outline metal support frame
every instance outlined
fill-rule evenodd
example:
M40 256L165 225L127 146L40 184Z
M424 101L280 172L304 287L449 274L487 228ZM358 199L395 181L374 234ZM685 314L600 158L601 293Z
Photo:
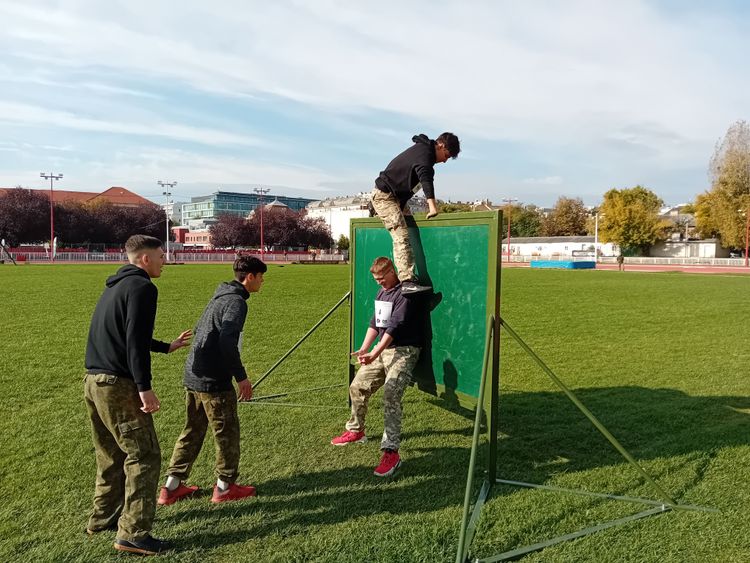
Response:
M658 484L594 415L505 321L498 314L489 318L483 369L476 413L465 495L463 514L460 527L456 563L467 562L469 551L483 506L492 493L492 488L495 484L544 490L554 493L567 493L652 506L652 508L624 517L609 521L574 532L511 550L482 559L473 559L478 563L489 563L514 559L529 553L613 527L674 510L681 511L720 512L713 508L678 503ZM480 438L481 416L484 405L483 399L488 377L488 362L490 345L493 349L492 373L490 377L491 395L490 407L496 414L499 402L499 366L493 352L499 347L499 329L501 325L508 333L600 432L653 489L661 500L656 500L594 492L501 479L497 478L496 467L497 430L489 428L489 468L472 510L471 505L475 468ZM498 417L492 416L491 421Z
M330 317L337 308L350 298L352 292L348 292L311 328L311 329L278 360L272 367L267 370L265 374L257 380L253 386L255 390L260 384L264 380L310 336L328 317Z
M338 409L338 407L323 405L313 405L273 401L268 399L285 397L289 395L322 390L343 386L343 384L336 384L331 385L279 393L263 396L255 397L249 401L244 401L239 404L307 408L330 409ZM253 384L254 390L278 367L311 335L335 312L337 308L350 298L351 292L347 292L306 334L302 337L278 360Z

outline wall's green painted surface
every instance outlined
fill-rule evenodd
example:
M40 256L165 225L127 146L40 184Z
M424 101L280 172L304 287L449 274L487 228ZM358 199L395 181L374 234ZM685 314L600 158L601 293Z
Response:
M496 213L444 214L433 220L417 220L418 227L411 228L410 233L417 264L417 272L422 281L430 281L435 293L443 296L430 315L433 336L431 349L424 350L415 375L421 388L432 392L445 391L449 399L454 392L461 403L470 403L479 393L487 318L494 312L496 291L499 217ZM392 240L379 219L352 220L351 238L352 298L352 349L359 348L373 312L374 298L379 288L368 270L374 258L382 255L392 257Z

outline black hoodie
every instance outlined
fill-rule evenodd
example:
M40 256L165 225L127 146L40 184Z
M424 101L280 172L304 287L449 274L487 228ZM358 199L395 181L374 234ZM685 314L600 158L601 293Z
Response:
M103 373L134 379L139 392L151 390L151 351L165 353L169 351L170 344L152 339L157 306L158 290L144 270L134 265L126 265L119 269L117 273L106 280L106 287L97 304L91 322L86 349L85 364L88 373Z
M435 147L435 141L430 139L423 133L412 138L414 145L396 156L380 174L375 181L376 187L382 191L393 193L399 200L402 209L415 192L420 183L426 199L434 199L434 166L436 162Z
M240 355L241 337L247 313L247 300L250 294L238 280L227 283L221 283L217 288L213 297L206 307L195 329L193 344L186 362L184 376L184 385L189 389L200 392L218 392L232 390L232 377L238 382L248 379Z

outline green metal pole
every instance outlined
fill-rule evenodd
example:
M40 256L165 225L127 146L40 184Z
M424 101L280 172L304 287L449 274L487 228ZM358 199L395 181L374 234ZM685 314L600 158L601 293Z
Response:
M259 379L253 385L254 389L267 377L290 355L327 319L336 309L350 297L351 292L347 292L328 312L325 316L318 321L297 343L288 351Z
M502 318L500 320L501 324L506 330L517 342L535 361L550 378L568 397L617 450L661 496L668 505L675 506L679 505L665 490L654 481L651 477L637 462L631 455L595 416L576 396L554 373L544 362L520 337Z
M498 446L497 439L499 420L500 353L500 314L501 282L501 266L502 260L498 258L495 270L494 307L494 321L493 334L498 335L493 338L491 373L491 394L489 414L489 447L488 466L489 480L493 483L497 476L497 454ZM500 211L496 216L498 232L502 223L502 215Z
M326 386L311 388L280 393L262 396L253 397L249 402L256 402L276 398L284 397L295 394L306 393L322 390L325 390L344 386L344 383L340 383Z
M469 465L459 539L459 543L456 558L456 563L464 563L468 549L466 539L474 476L483 408L484 408L483 401L486 382L491 340L493 334L494 324L494 317L490 315L486 331L485 351L483 362L482 374L477 404Z

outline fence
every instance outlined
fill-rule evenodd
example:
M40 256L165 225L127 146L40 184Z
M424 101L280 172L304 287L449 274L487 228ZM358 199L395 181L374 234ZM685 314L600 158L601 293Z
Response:
M55 258L55 262L66 263L123 263L128 261L125 253L110 252L106 253L88 252L58 252ZM261 259L267 262L339 263L346 262L346 255L339 254L286 253L265 253ZM236 258L236 254L232 253L212 252L178 252L170 252L170 263L221 263L225 262L232 263ZM44 252L9 252L18 263L49 263L50 259L48 254ZM250 253L242 255L249 255L261 258L260 253Z
M691 257L671 258L673 257L625 257L625 264L660 265L686 265L744 267L745 263L744 258L713 258ZM563 256L556 254L554 255L511 255L511 262L518 263L527 263L533 260L565 260L567 261L585 259L583 260L593 260L593 257L584 258L578 257ZM606 264L616 264L616 257L604 257L600 256L596 262ZM502 257L503 262L507 262L507 254L503 254Z

